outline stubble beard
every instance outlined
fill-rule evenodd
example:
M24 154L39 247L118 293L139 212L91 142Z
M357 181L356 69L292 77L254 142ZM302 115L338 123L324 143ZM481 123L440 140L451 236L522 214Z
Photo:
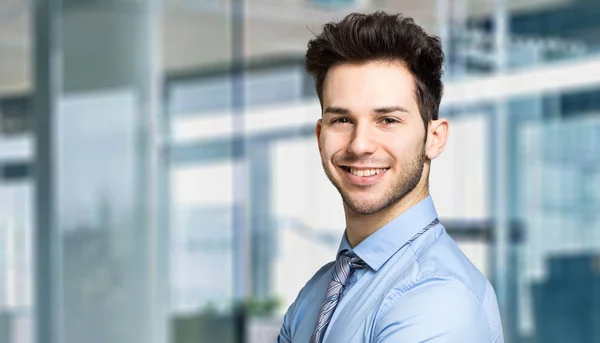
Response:
M323 168L330 181L336 188L340 194L345 205L352 211L358 214L373 214L383 210L399 202L408 194L416 188L421 179L426 159L424 148L420 153L415 155L412 159L404 163L400 169L401 172L390 186L386 189L382 195L367 199L363 196L352 196L348 190L343 188L341 184L341 180L336 180L331 171L322 159ZM343 162L355 162L360 160L359 158L349 157L345 157ZM372 186L364 186L363 192L368 192L369 188L382 187L379 183ZM383 175L384 178L389 175ZM374 193L378 191L373 189ZM333 168L337 168L334 164ZM355 188L358 186L351 186Z

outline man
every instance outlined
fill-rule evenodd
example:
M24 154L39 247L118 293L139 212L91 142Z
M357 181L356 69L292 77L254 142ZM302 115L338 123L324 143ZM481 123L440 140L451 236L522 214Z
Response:
M324 266L309 280L287 312L277 342L311 343L356 342L398 343L437 342L468 343L503 342L502 327L495 293L490 283L461 251L439 222L428 188L428 179L431 161L443 151L449 132L447 119L437 117L443 89L441 78L444 57L439 39L428 35L409 18L379 12L368 15L352 13L340 22L325 24L322 33L309 42L306 57L306 70L314 77L323 115L316 125L316 134L324 171L341 195L345 212L346 228L335 261Z

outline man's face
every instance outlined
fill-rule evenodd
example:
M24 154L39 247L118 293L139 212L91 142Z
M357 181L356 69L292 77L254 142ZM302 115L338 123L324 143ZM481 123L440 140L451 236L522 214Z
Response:
M324 83L322 101L323 115L317 124L317 135L323 167L328 177L340 193L347 207L358 213L367 214L375 213L396 203L417 186L422 177L425 161L425 130L415 97L414 79L408 70L401 63L372 62L363 65L343 64L335 66L329 69Z

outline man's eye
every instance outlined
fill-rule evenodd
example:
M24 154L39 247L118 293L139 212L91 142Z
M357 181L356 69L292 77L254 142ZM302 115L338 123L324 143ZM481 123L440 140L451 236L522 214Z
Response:
M339 123L343 124L350 123L350 120L347 118L336 118L331 121L331 123Z
M393 118L384 118L383 117L382 122L387 125L398 123L399 121Z

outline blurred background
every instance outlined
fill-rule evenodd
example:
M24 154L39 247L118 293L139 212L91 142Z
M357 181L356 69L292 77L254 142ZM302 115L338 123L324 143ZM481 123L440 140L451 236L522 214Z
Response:
M465 253L493 283L500 302L507 342L600 343L600 2L590 0L0 0L0 343L110 343L275 342L285 311L305 283L320 266L333 259L345 226L341 198L322 172L313 128L321 113L312 82L302 68L307 41L326 23L354 11L369 12L379 9L403 13L443 40L448 62L444 78L446 89L440 115L451 119L451 138L443 155L432 163L431 192L443 224Z

